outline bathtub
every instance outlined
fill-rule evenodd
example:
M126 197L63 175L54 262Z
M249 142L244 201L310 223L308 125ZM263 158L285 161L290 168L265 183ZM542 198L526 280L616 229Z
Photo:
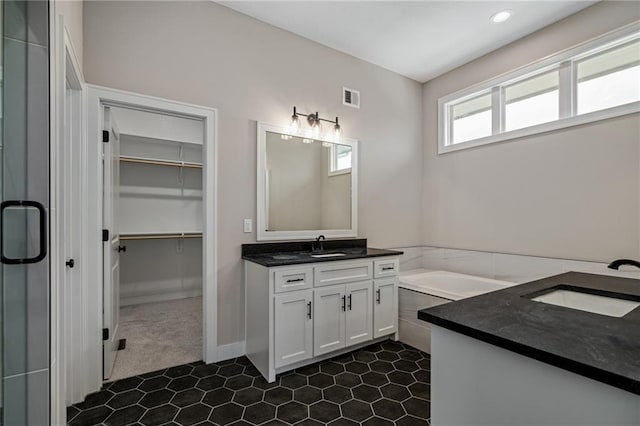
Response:
M515 283L456 273L444 271L434 271L422 269L401 272L399 283L399 340L423 351L430 353L430 329L429 324L417 319L417 311L423 309L475 296L515 285Z

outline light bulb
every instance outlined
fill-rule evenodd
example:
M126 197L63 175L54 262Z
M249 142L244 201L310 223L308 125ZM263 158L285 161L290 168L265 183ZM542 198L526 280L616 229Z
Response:
M336 117L336 123L334 127L334 139L337 143L338 142L341 140L341 126L340 126L338 121L338 117Z
M297 115L297 114L294 113L291 118L290 129L292 133L297 133L299 128L299 119Z
M498 12L491 16L490 20L494 23L501 23L507 20L512 16L512 12L509 10L506 10Z

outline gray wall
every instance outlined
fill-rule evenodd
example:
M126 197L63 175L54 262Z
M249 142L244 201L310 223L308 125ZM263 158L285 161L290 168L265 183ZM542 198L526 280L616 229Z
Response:
M84 3L84 71L87 82L96 84L214 107L219 109L218 149L219 209L218 241L219 281L219 345L242 340L244 335L244 297L241 278L240 244L255 241L255 234L242 233L242 218L256 218L256 121L284 125L289 119L293 104L302 112L319 111L321 116L340 117L345 136L360 139L359 174L359 234L369 239L370 245L380 247L422 245L422 178L421 87L419 83L240 14L212 2L108 2L92 1ZM362 92L362 106L359 110L341 105L341 86L351 87Z
M56 17L60 15L64 15L65 25L69 32L72 44L80 66L82 69L83 63L83 1L77 0L69 0L63 1L55 0L51 3L55 9ZM57 19L54 24L57 25Z
M597 261L606 261L620 257L640 257L640 122L637 114L442 155L437 154L437 98L483 81L585 41L640 18L640 9L636 2L601 2L542 30L428 82L423 86L424 177L424 220L425 244L432 246Z

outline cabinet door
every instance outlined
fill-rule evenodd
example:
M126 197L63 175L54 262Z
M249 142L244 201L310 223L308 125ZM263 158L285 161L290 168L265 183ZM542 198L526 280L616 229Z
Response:
M397 300L397 278L391 278L387 279L374 280L375 297L374 306L374 338L391 334L397 332L397 321L398 317Z
M312 349L313 345L312 332L312 290L306 290L282 294L274 296L275 328L274 338L275 356L275 368L301 361L312 357Z
M346 345L348 346L367 341L372 339L373 325L373 317L372 313L373 309L372 297L373 287L372 281L364 281L366 282L353 283L346 285L347 304L346 317Z
M314 294L314 318L313 322L314 338L314 356L334 351L345 347L345 317L346 303L345 286L341 285L315 289L313 290Z

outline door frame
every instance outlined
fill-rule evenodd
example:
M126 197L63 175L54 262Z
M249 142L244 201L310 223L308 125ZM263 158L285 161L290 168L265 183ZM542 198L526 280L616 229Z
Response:
M51 95L50 110L51 143L50 168L50 280L51 284L50 317L50 349L51 353L50 370L50 414L51 424L66 424L66 405L82 400L89 391L86 379L86 365L81 358L72 360L70 354L86 352L87 327L81 327L81 339L71 339L69 327L72 322L82 321L84 308L87 302L87 295L82 286L88 276L84 262L79 261L74 269L73 278L65 268L65 202L71 191L65 191L65 169L71 167L73 176L80 176L86 172L86 162L72 163L64 153L69 146L65 144L71 134L71 147L80 150L80 158L84 159L86 155L86 84L63 15L55 15L55 5L50 12L51 34L50 71L50 91ZM79 215L80 225L73 229L73 238L80 246L74 248L78 255L86 249L82 236L85 232L86 212L86 199L81 198L86 192L86 184L78 197L73 197L74 209ZM68 364L73 361L74 376L70 374ZM72 108L70 121L67 113L68 107ZM74 286L74 293L70 292L70 286ZM67 87L71 91L67 98Z
M144 109L167 113L184 115L203 120L205 131L203 147L203 219L203 360L207 363L218 361L217 332L217 114L217 109L94 85L87 85L87 115L88 121L86 174L87 190L87 219L88 231L85 237L88 249L86 262L89 273L87 278L88 294L87 318L89 343L86 357L90 386L89 393L100 390L103 381L102 350L103 305L102 242L103 207L102 196L102 144L103 116L102 111L104 105Z

